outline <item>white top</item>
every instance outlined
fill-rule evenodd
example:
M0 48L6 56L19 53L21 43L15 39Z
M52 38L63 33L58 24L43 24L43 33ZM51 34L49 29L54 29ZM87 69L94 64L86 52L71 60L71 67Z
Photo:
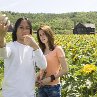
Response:
M36 61L36 65L41 69L45 69L47 65L46 60L41 50L39 49L35 51L34 52L32 47L21 44L20 43L15 41L16 42L11 42L6 45L6 47L2 48L0 48L0 57L4 58L4 75L3 90L2 89L3 93L3 96L6 97L35 97L33 96L35 93L35 77L36 79L35 70L35 63Z

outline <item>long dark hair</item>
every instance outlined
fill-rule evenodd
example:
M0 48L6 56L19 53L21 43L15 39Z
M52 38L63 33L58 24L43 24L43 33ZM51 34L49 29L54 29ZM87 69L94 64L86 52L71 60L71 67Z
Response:
M44 43L42 43L39 37L39 31L42 30L44 32L48 39L49 50L52 50L50 51L54 50L55 46L54 41L54 33L50 27L46 25L42 26L37 30L37 37L39 44L40 48L42 49L43 53L45 52L45 48L46 48Z
M17 30L18 28L21 23L22 20L26 20L30 28L30 34L32 34L32 27L31 22L27 19L29 18L26 18L22 17L24 18L19 18L16 22L14 26L13 32L12 35L12 39L13 41L17 41L17 34L16 36Z

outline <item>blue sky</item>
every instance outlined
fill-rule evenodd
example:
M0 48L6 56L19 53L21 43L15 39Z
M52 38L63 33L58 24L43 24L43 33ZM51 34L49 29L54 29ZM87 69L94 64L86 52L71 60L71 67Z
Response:
M0 0L0 11L10 11L24 13L30 13L28 12L33 13L60 13L75 12L86 12L93 11L97 11L97 0Z

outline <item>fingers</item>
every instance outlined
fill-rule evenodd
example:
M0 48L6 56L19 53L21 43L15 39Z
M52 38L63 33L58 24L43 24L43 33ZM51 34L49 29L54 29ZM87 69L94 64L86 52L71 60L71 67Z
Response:
M3 21L6 16L5 14L0 14L0 21Z
M28 37L32 38L32 35L28 34L29 35L23 35L24 38L30 38Z
M7 22L8 18L8 16L7 18L5 14L1 15L0 16L0 24L5 24Z
M4 14L0 14L0 37L3 37L4 38L8 29L9 25L10 25L10 21L9 21L7 16Z
M26 42L30 44L32 41L33 40L31 36L29 35L25 35L23 36L25 44Z
M7 16L4 14L2 15L0 15L0 24L3 26L7 26L7 28L10 24L10 21L9 21Z
M37 81L36 84L37 87L40 87L44 85L42 81Z
M6 24L7 24L8 20L8 17L6 17L3 19L3 23Z
M5 29L8 30L8 28L10 25L10 21L9 19L5 25Z

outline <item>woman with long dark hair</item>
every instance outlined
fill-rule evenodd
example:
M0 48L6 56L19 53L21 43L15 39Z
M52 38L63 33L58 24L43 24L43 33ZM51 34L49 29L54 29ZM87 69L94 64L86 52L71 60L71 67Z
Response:
M60 77L61 77L66 74L67 74L68 70L68 68L67 64L65 60L65 54L61 46L56 45L54 42L54 33L50 27L46 25L42 26L37 30L37 36L40 48L41 48L46 58L47 62L47 66L46 70L40 70L40 72L38 76L37 77L37 84L39 88L38 89L38 97L61 97L61 92Z
M12 42L6 44L4 40L5 36L6 33L9 25L8 23L8 19L5 15L1 15L0 18L0 58L1 56L4 60L4 78L2 90L3 97L35 97L35 81L36 77L35 72L35 66L34 62L40 69L45 69L47 65L46 64L46 60L41 50L36 42L32 36L32 26L30 21L26 18L20 18L16 21L12 35Z

